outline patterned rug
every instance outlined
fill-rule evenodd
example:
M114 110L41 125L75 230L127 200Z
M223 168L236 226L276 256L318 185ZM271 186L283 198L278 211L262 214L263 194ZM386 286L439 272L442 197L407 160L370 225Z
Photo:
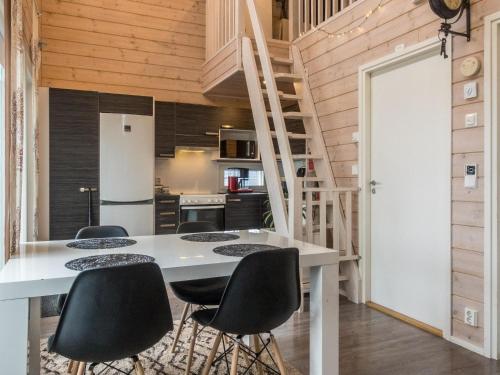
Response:
M153 347L139 355L145 370L145 375L171 375L184 374L189 344L189 337L191 333L191 327L188 322L182 333L176 353L170 353L171 344L173 341L175 330L169 333L157 344ZM203 368L214 342L216 335L215 331L208 329L204 329L197 338L191 371L191 374L201 374ZM60 375L67 374L67 369L69 361L65 358L56 354L47 352L47 339L41 341L41 374L46 375ZM210 375L224 375L229 374L226 363L223 359L212 367ZM113 362L113 366L123 371L127 372L131 371L133 367L130 359ZM95 368L95 373L105 375L118 374L118 371L100 365ZM299 371L287 364L288 375L302 375ZM244 369L245 361L244 357L240 354L239 364L240 366L239 373L243 373ZM264 361L277 370L271 359L267 356ZM255 366L246 374L256 374L257 372ZM222 342L219 348L219 354L222 353ZM231 353L227 357L230 366ZM176 328L179 322L177 321L173 323ZM271 371L264 371L265 374L271 374Z

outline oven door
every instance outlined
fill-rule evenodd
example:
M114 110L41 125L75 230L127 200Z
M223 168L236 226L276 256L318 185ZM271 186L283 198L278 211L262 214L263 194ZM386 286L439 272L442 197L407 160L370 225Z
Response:
M205 221L210 222L216 225L218 231L224 231L224 205L200 205L198 206L180 206L180 223L187 222Z

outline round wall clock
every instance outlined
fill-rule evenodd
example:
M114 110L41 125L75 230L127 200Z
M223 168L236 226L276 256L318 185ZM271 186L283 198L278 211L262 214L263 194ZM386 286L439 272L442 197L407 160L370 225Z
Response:
M464 0L429 0L430 6L434 13L435 13L441 18L450 19L456 16L460 13L461 9L464 4Z

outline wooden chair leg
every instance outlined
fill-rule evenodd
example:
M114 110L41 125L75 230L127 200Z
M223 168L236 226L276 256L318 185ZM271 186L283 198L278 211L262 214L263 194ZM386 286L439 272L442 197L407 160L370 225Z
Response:
M281 375L287 375L287 371L278 344L274 336L272 334L271 336L271 345L275 358L277 364Z
M79 362L78 370L77 375L84 375L85 373L86 367L86 363L84 362Z
M213 346L209 355L206 363L202 372L202 375L208 375L210 371L214 359L220 345L220 344L223 334L222 332L219 332L216 337Z
M70 362L71 370L71 375L76 375L78 371L79 366L79 362L77 361L72 361L72 365Z
M144 375L144 370L141 362L138 358L135 362L134 360L134 365L135 375Z
M187 302L184 307L179 325L177 329L177 330L174 341L171 348L171 354L172 352L173 354L176 349L180 336L185 324L188 311L191 305Z
M67 372L69 374L71 374L74 366L75 366L75 361L71 360L70 360L68 365Z
M230 375L237 375L238 364L239 352L239 346L240 346L239 342L236 342L233 351L231 363L231 368Z
M185 375L189 375L192 363L193 356L195 344L196 344L196 340L198 327L198 322L194 321L190 345L185 371Z
M256 352L260 352L261 350L261 344L260 339L258 335L253 335L252 337L254 349ZM263 370L262 366L259 362L255 362L255 363L257 370L257 374L259 375L263 375Z

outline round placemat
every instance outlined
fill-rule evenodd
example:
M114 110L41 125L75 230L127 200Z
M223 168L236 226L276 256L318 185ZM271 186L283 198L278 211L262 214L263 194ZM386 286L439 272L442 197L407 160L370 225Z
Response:
M106 254L104 255L100 255L78 258L70 261L65 264L66 268L77 271L82 271L92 269L107 267L128 265L131 264L155 262L153 257L139 254Z
M190 234L179 237L183 240L197 242L219 242L235 240L241 238L237 235L228 233L193 233L195 234Z
M261 251L268 250L273 250L280 249L280 247L270 245L258 244L234 244L232 245L226 245L217 247L213 249L214 253L227 256L243 257L249 254Z
M132 239L124 238L100 238L96 239L86 239L78 240L68 243L66 246L71 248L92 250L97 249L108 249L125 247L134 245L138 242Z

